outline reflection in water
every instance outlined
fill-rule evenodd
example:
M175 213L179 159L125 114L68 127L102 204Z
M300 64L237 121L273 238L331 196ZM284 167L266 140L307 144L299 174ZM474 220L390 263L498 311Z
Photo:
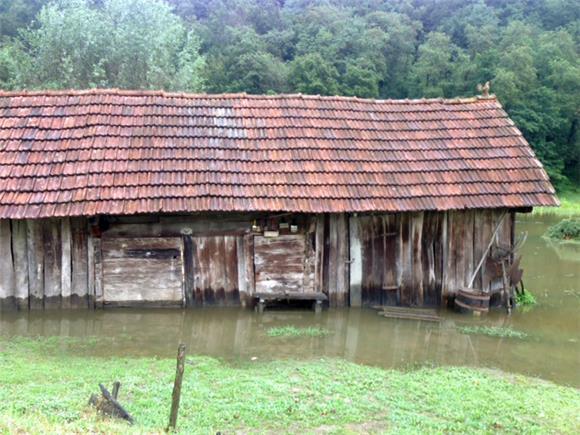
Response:
M579 309L580 305L580 262L560 257L540 238L547 226L546 218L539 222L533 217L518 223L518 230L529 231L529 237L523 253L526 287L535 293L540 305L528 312L519 310L508 318L501 311L482 318L464 316L444 311L445 320L442 324L386 319L369 310L332 310L316 316L310 311L268 311L262 316L240 309L158 310L130 310L6 313L0 317L0 334L4 336L60 336L84 338L89 337L92 344L75 350L98 356L135 356L154 355L173 358L178 341L188 344L188 353L216 356L234 362L257 357L261 359L342 357L352 361L386 367L405 367L422 364L486 366L533 375L580 387L579 363L580 359ZM530 337L526 340L463 335L457 332L455 326L467 324L507 326L526 332ZM266 329L283 325L318 326L332 331L332 335L316 338L271 338L266 335Z

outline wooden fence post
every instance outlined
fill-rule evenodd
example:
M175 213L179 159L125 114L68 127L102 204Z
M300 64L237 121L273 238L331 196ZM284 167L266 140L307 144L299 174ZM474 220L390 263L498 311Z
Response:
M178 348L176 374L172 396L172 403L169 423L168 430L175 430L176 426L180 400L181 392L181 388L184 370L185 357L185 353L186 347L182 342Z

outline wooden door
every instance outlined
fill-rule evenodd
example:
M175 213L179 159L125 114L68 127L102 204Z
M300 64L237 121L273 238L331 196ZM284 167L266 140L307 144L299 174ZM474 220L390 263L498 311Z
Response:
M256 293L304 292L305 264L305 237L302 233L298 235L283 235L271 238L260 236L254 236L254 257L255 285Z
M238 245L242 242L238 236L209 236L205 237L192 237L191 248L192 292L191 303L195 305L217 304L222 305L235 305L239 303L238 254Z
M183 305L184 301L183 245L182 238L119 238L103 239L102 244L103 279L103 299L105 305L125 306L144 305Z

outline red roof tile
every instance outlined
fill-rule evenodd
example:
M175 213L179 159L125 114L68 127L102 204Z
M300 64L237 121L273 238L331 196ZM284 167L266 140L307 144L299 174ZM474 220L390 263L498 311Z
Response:
M30 218L79 215L209 211L272 211L329 212L438 210L470 208L519 207L558 205L553 189L538 159L495 98L483 98L448 100L367 100L355 98L291 95L269 96L233 95L191 95L139 91L95 90L15 93L0 93L0 218Z

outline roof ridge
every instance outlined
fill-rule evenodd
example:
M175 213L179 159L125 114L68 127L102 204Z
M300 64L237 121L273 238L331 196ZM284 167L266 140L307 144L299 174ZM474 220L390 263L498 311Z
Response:
M32 90L22 90L10 91L0 90L0 97L68 96L103 95L110 95L142 97L156 96L170 98L197 99L246 99L265 100L288 99L300 99L330 101L346 101L376 104L459 104L474 103L484 100L497 100L496 95L466 97L444 98L429 98L381 99L363 98L355 96L345 96L337 95L331 96L315 95L299 93L285 93L269 95L265 94L229 93L200 93L170 92L162 90L134 90L114 88L93 88L91 89Z

